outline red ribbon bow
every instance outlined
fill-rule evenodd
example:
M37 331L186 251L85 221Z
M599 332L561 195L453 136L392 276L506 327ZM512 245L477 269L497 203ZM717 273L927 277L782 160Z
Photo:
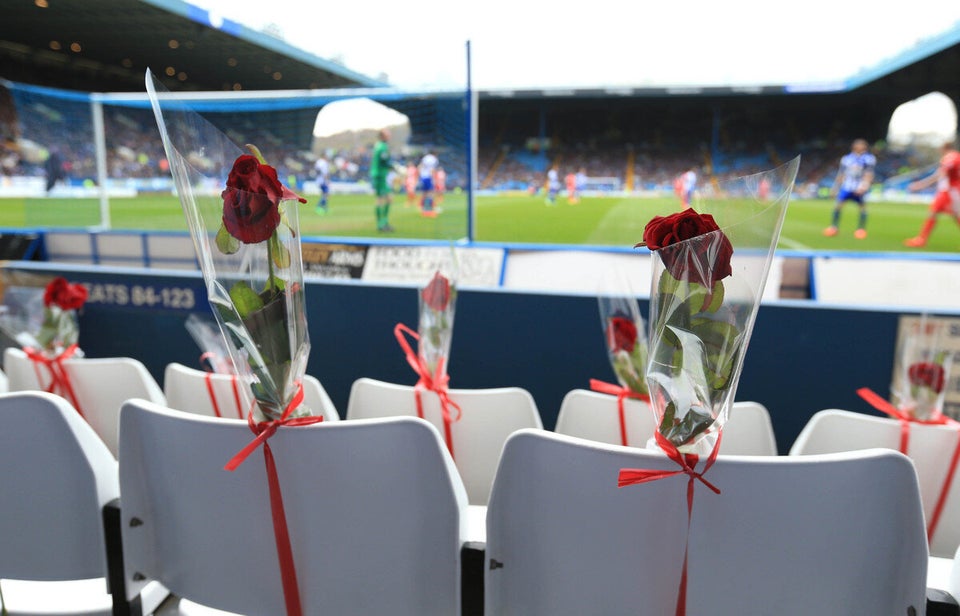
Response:
M300 616L302 612L297 578L278 476L274 459L268 440L274 435L280 426L304 426L322 422L323 416L316 416L289 418L290 414L303 402L304 395L302 385L298 382L296 394L285 409L279 420L255 422L253 418L253 407L248 414L248 426L257 437L229 460L224 468L228 471L235 471L255 449L262 445L268 481L275 540L279 563L287 616Z
M212 376L215 372L213 367L217 358L216 354L212 352L205 352L200 357L200 362L205 371L205 383L209 398L216 417L221 418L222 416L212 380ZM236 411L239 418L243 420L243 414L238 385L237 375L229 374L231 382ZM203 360L207 360L206 365Z
M66 348L63 352L52 358L48 357L40 351L31 347L24 347L23 350L27 357L32 361L38 384L46 392L60 395L68 400L82 417L84 416L74 391L71 380L63 362L73 356L78 349L78 344L74 343ZM50 374L50 383L44 387L40 368L42 364Z
M657 443L670 459L677 463L682 468L672 471L653 469L621 469L618 478L618 487L622 488L630 485L651 482L681 474L688 475L687 494L688 523L681 577L679 585L675 616L683 616L686 612L686 594L688 571L689 534L691 525L695 482L699 481L716 494L720 494L721 490L704 478L705 473L712 467L718 455L722 431L719 435L704 465L703 470L699 472L695 470L699 460L699 454L681 454L676 446L657 431L655 437Z
M590 379L590 386L591 390L601 393L612 395L617 397L621 442L622 446L628 446L628 441L625 414L625 399L630 398L640 400L649 403L650 399L648 395L638 393L628 388L595 379Z
M927 534L928 542L932 540L941 518L960 459L960 423L939 413L929 420L921 420L896 407L868 388L860 388L855 392L864 400L877 410L899 420L901 428L900 452L908 456L910 423L917 423L927 425L945 425L956 429L958 433L958 443L954 450L949 467L928 525Z
M442 358L438 363L435 374L431 375L429 369L418 353L414 352L410 344L406 339L405 334L418 341L420 337L417 333L402 323L395 325L394 334L405 355L407 362L420 378L414 387L414 391L418 418L424 418L421 393L424 389L436 393L439 399L444 430L445 441L452 458L454 454L451 423L461 420L462 412L460 406L449 398L448 390L449 376L444 372ZM456 417L451 412L451 408L456 410Z

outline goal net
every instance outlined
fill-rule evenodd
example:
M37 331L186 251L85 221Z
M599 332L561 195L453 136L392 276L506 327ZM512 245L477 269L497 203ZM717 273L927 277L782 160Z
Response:
M177 93L176 97L213 124L238 145L256 144L286 184L312 201L301 209L303 233L316 236L377 236L373 212L374 199L369 177L370 154L379 127L357 112L350 126L350 113L341 118L337 132L322 132L325 108L374 105L404 120L390 139L394 224L398 236L419 239L458 239L466 236L468 176L471 134L465 90L409 91L394 89L344 89L328 90ZM100 94L68 91L0 81L0 165L0 196L24 199L26 225L37 227L184 228L159 134L145 93ZM407 204L407 172L431 151L442 169L442 216L420 217L418 190ZM329 161L329 214L321 217L312 207L319 198L317 162L322 157ZM198 165L204 164L202 150L191 153Z

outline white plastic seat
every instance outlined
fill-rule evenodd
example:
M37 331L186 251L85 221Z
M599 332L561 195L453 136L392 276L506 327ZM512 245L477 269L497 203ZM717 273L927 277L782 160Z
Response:
M611 444L622 444L618 408L615 396L582 389L576 389L567 393L561 405L554 432ZM729 417L723 429L720 452L725 455L778 455L771 419L767 410L760 402L734 402ZM646 402L627 398L624 402L628 446L646 448L648 440L652 438L656 429L656 422L652 411Z
M102 508L119 495L117 463L102 441L64 399L44 392L22 392L0 395L0 495L0 587L8 614L111 614L113 605L106 583L107 565ZM145 613L150 613L166 595L166 590L154 582L148 584L142 597Z
M956 558L947 558L931 556L928 561L927 584L928 588L936 589L945 591L951 594L955 598L960 597L960 551L959 549Z
M901 427L897 420L836 409L819 411L810 419L793 444L789 455L804 455L856 450L880 447L899 450ZM916 467L926 519L931 519L941 492L951 459L957 446L960 435L956 429L944 426L912 424L910 428L908 454ZM953 481L935 532L929 543L932 556L952 558L960 545L960 471Z
M118 449L118 417L121 405L126 399L137 398L147 399L160 404L166 404L163 392L142 363L132 358L112 358L94 359L80 358L64 360L64 364L83 416L105 443L112 454L116 457ZM20 349L7 348L4 353L4 370L8 375L10 391L33 391L45 389L50 377L45 368L40 368L42 383L38 380L34 363Z
M526 390L514 387L489 389L449 389L449 398L461 406L462 414L460 419L451 425L454 459L466 489L470 505L486 505L503 444L512 432L526 428L542 429L542 422L534 400ZM417 416L414 387L388 383L362 377L353 383L345 419L361 419L397 416ZM422 395L424 418L433 423L442 433L443 425L439 401L436 394L426 391Z
M562 402L555 427L555 432L605 443L621 445L622 441L617 400L615 396L583 389L574 389L566 394ZM634 399L624 399L624 414L627 436L627 445L635 447L645 447L656 430L654 414L646 402Z
M909 459L895 451L874 450L812 457L721 456L705 476L722 491L716 495L697 481L689 537L687 612L690 616L737 616L745 614L774 614L786 616L892 614L924 613L927 552L917 480ZM487 615L560 616L590 614L674 614L687 534L687 476L681 475L618 489L618 473L623 468L676 470L678 465L655 451L604 444L542 431L521 431L507 441L488 507L485 597Z
M766 407L758 402L750 401L733 402L729 418L724 426L720 450L723 455L777 456L778 452L774 430L770 415Z
M176 363L169 363L164 372L164 394L169 408L209 416L217 416L205 381L209 376L221 415L228 418L246 418L247 408L238 408L233 388L233 376L225 374L212 374ZM319 381L310 375L305 375L303 380L304 402L317 414L323 415L325 421L335 421L340 419L333 403Z
M278 471L304 614L454 614L459 612L460 584L461 517L467 505L465 492L437 430L420 419L399 418L360 422L325 422L303 427L281 427L270 440ZM121 483L126 581L135 591L137 572L161 581L176 595L212 608L250 615L277 615L285 612L262 447L257 449L232 473L222 467L254 438L245 422L184 413L139 400L127 401L121 414Z

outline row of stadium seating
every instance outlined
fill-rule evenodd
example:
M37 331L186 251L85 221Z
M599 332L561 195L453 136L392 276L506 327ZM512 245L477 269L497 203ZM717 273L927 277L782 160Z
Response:
M797 186L809 186L811 192L832 182L838 160L848 149L850 135L773 145L758 138L737 141L721 139L718 147L707 148L700 135L682 132L671 136L670 143L631 144L615 138L567 143L561 135L550 142L557 144L545 151L530 150L522 144L489 143L481 133L478 167L479 179L485 189L528 190L543 186L548 166L558 164L562 176L582 170L590 177L616 177L629 190L671 190L676 177L692 166L703 176L723 179L764 170L800 154L804 157ZM53 98L30 92L17 91L15 97L0 97L0 117L16 119L15 127L0 121L0 172L5 175L44 176L50 173L45 164L53 152L60 160L64 178L77 184L96 178L93 118L88 101ZM103 114L109 178L152 178L168 176L168 166L150 109L105 105ZM256 143L288 183L298 185L312 180L314 157L309 148L309 136L298 143L278 135L285 128L269 126L254 114L218 114L228 135L237 143ZM336 153L332 171L335 181L365 180L369 167L369 152L364 148ZM902 174L924 165L910 155L885 151L879 152L878 181ZM444 153L458 160L447 167L449 187L464 186L462 150ZM416 148L408 152L395 154L399 162L416 162Z

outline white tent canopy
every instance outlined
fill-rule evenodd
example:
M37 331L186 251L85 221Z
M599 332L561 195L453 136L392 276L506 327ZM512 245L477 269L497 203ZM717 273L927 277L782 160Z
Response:
M318 113L313 132L314 138L313 148L315 152L326 149L351 149L372 144L377 138L377 133L385 127L391 131L391 147L400 147L408 141L411 131L409 117L380 103L367 98L351 98L332 102L324 106Z

